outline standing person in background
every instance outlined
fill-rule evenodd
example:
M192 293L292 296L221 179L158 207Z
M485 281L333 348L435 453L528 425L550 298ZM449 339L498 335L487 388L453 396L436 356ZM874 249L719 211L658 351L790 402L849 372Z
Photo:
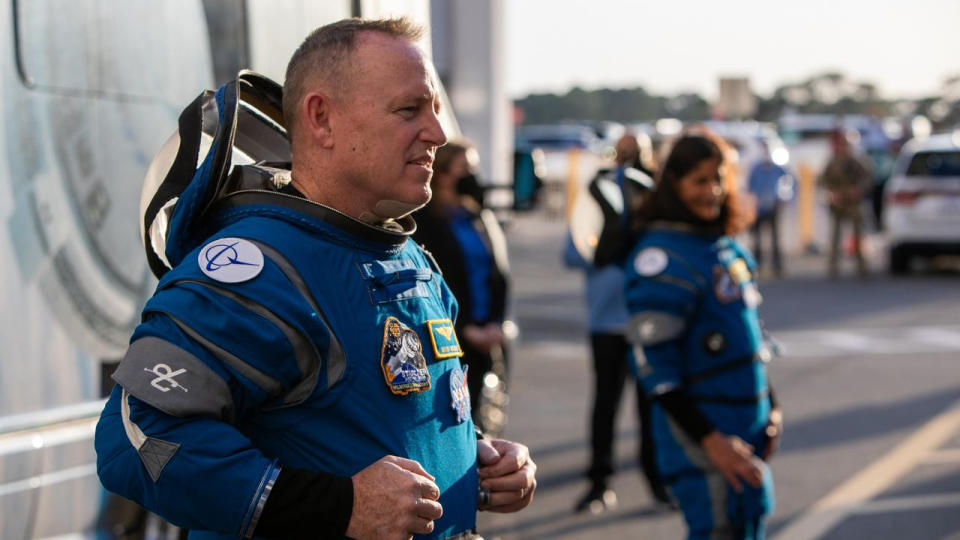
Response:
M871 184L871 176L868 167L853 154L850 144L842 130L837 129L832 136L833 155L820 176L820 185L827 190L829 197L829 205L832 218L832 231L828 270L831 278L837 277L840 253L842 249L842 229L844 222L850 221L853 231L852 243L857 265L858 274L861 279L868 277L868 268L862 251L863 229L863 222L861 206L864 196Z
M604 214L603 233L593 261L589 263L578 251L569 235L563 260L568 267L581 269L585 272L587 309L593 367L593 402L590 423L591 461L587 474L590 484L588 491L576 504L575 510L597 513L615 506L617 502L616 494L609 486L609 478L614 472L613 444L617 413L628 374L630 349L625 336L627 313L623 292L624 274L622 266L629 244L627 233L628 217L623 209L641 204L653 187L652 179L634 170L628 173L626 169L641 164L641 146L637 137L627 134L617 142L616 167L613 171L603 171L592 180L585 196L591 196ZM639 423L638 461L655 501L670 505L670 498L657 473L647 397L640 380L635 380L637 419ZM621 205L607 200L599 183L613 181L619 189ZM650 172L655 166L648 159L644 168ZM648 148L647 158L652 157L652 149Z
M282 121L292 149L292 167L257 189L232 192L202 213L190 214L200 204L176 204L165 251L172 268L161 279L114 377L117 382L98 423L95 439L98 475L106 488L132 500L204 540L246 538L352 538L357 540L474 539L477 509L512 513L528 505L534 495L536 468L523 444L478 438L469 415L458 344L451 328L458 308L449 288L410 235L416 226L409 214L428 202L434 154L447 140L438 116L441 104L435 72L417 43L423 30L403 18L379 20L348 19L322 27L309 35L290 59L282 95ZM189 153L186 196L207 185L219 153L211 150L196 171Z
M762 142L763 158L756 163L751 170L748 179L748 190L756 199L757 218L752 227L754 255L759 269L762 273L764 265L761 228L769 229L771 248L773 276L780 278L784 272L780 248L779 219L780 210L784 203L793 197L793 179L784 168L774 163L768 147Z
M748 226L750 217L737 198L735 176L728 164L725 142L708 132L683 134L674 144L659 174L657 189L641 210L644 227L626 266L626 299L630 317L627 333L635 348L636 367L653 402L652 418L659 470L683 512L691 540L714 538L763 539L765 518L772 512L774 501L772 476L765 462L777 448L782 418L769 385L766 362L771 356L764 343L756 309L761 299L754 280L755 265L751 256L733 237Z
M474 420L484 431L499 432L503 426L502 410L485 410L483 398L485 376L493 368L495 360L505 365L505 343L503 327L507 310L509 266L505 236L493 212L478 205L478 184L475 174L478 158L475 148L466 141L453 141L437 150L432 181L433 200L415 216L419 226L414 236L435 259L460 306L460 313L455 323L456 334L460 337L464 355L462 359L468 370L467 378Z

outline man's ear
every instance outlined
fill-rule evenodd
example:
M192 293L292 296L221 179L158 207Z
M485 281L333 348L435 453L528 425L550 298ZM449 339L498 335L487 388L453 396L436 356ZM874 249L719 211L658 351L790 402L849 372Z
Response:
M333 133L330 120L330 112L331 102L329 97L323 94L314 92L306 95L301 104L304 131L313 142L324 148L329 148L333 146Z

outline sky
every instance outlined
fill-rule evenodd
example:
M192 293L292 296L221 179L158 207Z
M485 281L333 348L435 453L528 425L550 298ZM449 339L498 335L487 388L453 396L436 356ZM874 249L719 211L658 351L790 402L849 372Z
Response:
M510 97L521 97L533 92L564 93L575 85L587 89L643 86L648 92L660 94L694 91L710 99L717 96L719 76L749 76L753 91L767 97L781 84L801 81L825 71L840 71L853 81L874 83L884 98L914 98L937 94L947 76L960 74L960 0L656 0L503 0L506 32L507 88Z

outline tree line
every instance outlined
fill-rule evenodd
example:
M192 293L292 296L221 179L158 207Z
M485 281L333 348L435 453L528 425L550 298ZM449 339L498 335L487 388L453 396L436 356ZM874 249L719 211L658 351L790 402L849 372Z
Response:
M755 95L757 106L756 120L774 122L786 111L801 113L862 114L877 116L901 116L919 114L931 119L935 127L944 128L960 125L960 74L947 78L937 95L916 99L885 99L880 96L875 85L865 81L854 81L837 72L824 72L798 82L780 85L769 97ZM631 88L586 90L576 86L564 94L531 94L515 101L515 106L521 111L523 124L555 123L570 120L604 121L608 120L630 123L641 122L670 117L686 121L706 120L712 118L710 103L698 93L682 93L670 96L649 93L641 85Z

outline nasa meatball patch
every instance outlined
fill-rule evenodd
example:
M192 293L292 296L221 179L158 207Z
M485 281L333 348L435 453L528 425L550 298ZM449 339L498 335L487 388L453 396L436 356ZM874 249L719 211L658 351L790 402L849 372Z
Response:
M427 390L431 387L430 376L423 353L421 344L418 334L403 324L396 317L387 317L384 327L384 335L381 356L381 365L385 380L392 393L399 395L422 392Z
M457 422L461 423L470 418L471 410L471 406L469 389L467 383L467 374L469 366L464 366L462 370L459 366L455 366L450 373L451 406L456 414Z

